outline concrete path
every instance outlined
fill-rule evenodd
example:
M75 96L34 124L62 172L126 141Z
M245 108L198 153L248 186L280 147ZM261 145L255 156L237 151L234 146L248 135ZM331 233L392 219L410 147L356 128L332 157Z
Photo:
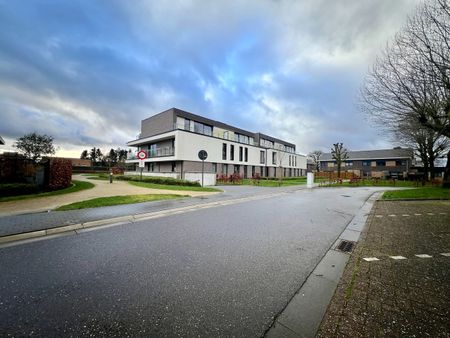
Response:
M152 189L135 186L123 181L115 181L111 185L109 181L97 180L91 180L84 176L80 175L74 175L73 180L86 181L96 184L94 188L73 193L62 195L43 197L7 202L0 202L0 216L6 216L46 211L55 209L60 206L68 204L91 199L101 197L130 195L149 194L174 194L194 196L201 196L215 194L217 193L196 191Z

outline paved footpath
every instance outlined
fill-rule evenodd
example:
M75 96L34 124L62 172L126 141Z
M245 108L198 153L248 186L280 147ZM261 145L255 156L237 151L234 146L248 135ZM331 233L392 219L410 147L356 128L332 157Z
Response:
M370 216L362 239L357 246L351 257L321 325L317 337L450 337L450 201L378 201Z
M117 196L147 194L175 194L193 196L203 196L217 193L209 192L196 191L153 189L135 186L123 181L115 181L111 184L105 180L93 180L89 179L85 176L79 175L74 175L73 180L86 181L94 184L95 188L62 195L34 198L0 203L0 216L8 216L29 213L41 212L55 209L60 206L86 200L100 197Z

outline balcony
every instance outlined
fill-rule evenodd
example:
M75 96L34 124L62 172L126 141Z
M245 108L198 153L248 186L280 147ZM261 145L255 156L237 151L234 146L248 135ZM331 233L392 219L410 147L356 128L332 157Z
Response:
M144 149L147 153L147 158L152 158L163 157L174 156L175 152L175 148L173 147L160 147L162 148L150 149L151 150ZM130 152L128 152L127 156L127 160L138 160L136 153Z

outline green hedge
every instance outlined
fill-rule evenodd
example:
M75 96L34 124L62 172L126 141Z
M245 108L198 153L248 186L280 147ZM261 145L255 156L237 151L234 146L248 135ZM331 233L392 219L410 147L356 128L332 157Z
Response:
M32 184L24 183L7 183L3 184L0 184L0 197L14 196L31 194L35 193L39 191L38 187Z
M200 183L190 181L171 178L167 177L149 176L142 176L142 182L152 183L165 185L192 186L196 187L200 187ZM129 181L134 181L139 182L141 181L140 176L136 176L114 175L114 179L118 180ZM109 175L105 174L99 174L98 177L109 179Z

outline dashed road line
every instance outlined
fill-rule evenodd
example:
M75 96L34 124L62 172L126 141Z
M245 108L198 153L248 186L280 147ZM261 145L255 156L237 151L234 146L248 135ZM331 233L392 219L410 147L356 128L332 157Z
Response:
M415 254L414 256L418 258L425 259L433 258L433 256L426 254ZM380 261L382 259L375 257L365 257L362 259L368 262ZM396 256L387 256L391 259L396 260L406 260L409 258L407 257L398 255ZM450 257L450 252L445 252L447 253L441 253L439 254L446 257ZM413 258L415 257L410 257Z
M391 258L395 260L402 260L407 259L406 257L402 256L388 256Z

